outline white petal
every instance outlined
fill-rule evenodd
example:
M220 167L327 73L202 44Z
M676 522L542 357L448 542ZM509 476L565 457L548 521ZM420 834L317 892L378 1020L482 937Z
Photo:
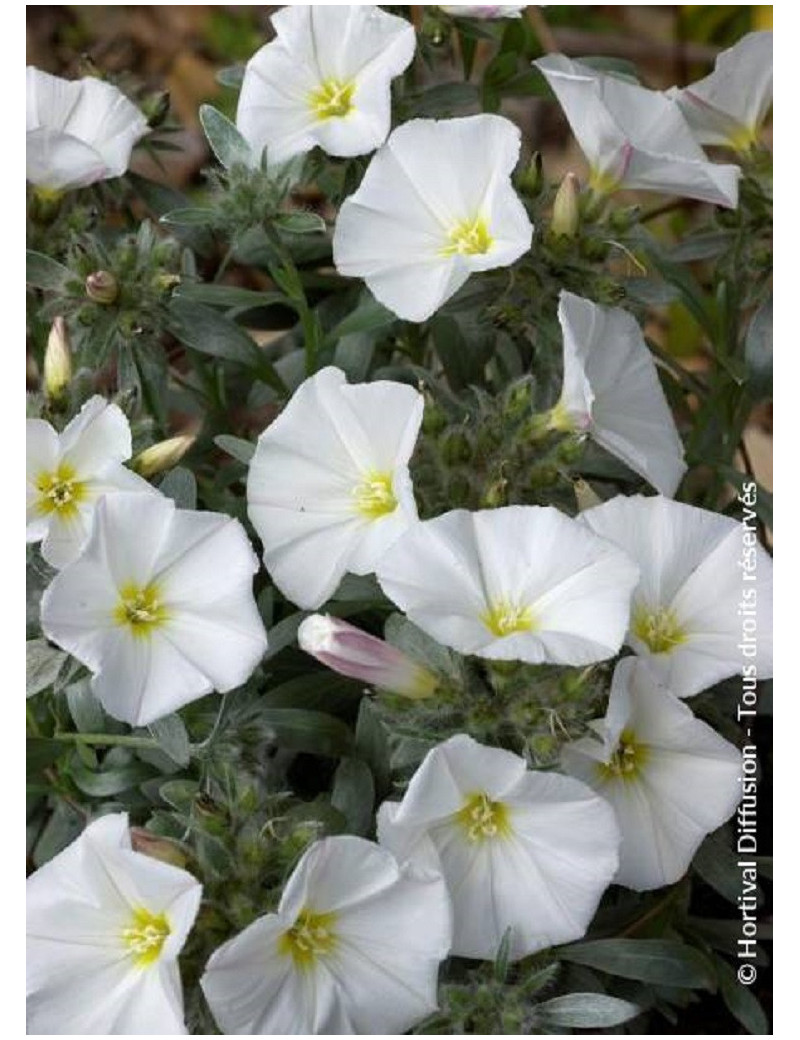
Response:
M26 79L27 101L27 178L36 184L55 189L80 187L98 180L122 175L127 168L133 146L147 131L147 123L140 111L115 87L94 77L72 82L55 77L29 66Z
M105 566L119 589L128 584L143 586L149 584L157 573L162 546L168 537L176 512L174 502L159 494L122 492L100 498L96 507L92 536L84 555Z
M748 33L734 45L717 56L714 71L708 76L684 89L670 92L677 99L682 111L696 138L702 144L722 145L741 144L743 140L754 138L772 103L773 57L773 33L769 31Z
M654 362L635 319L620 308L603 308L571 293L561 291L559 317L564 336L564 391L561 404L569 411L591 416L590 436L652 483L664 495L673 495L686 468L683 458L683 447L658 379Z
M131 457L131 433L127 419L117 405L109 403L97 394L85 403L78 414L65 428L59 439L62 460L74 467L80 476L90 476L112 462L122 462Z
M291 959L280 955L277 949L278 938L286 931L287 925L277 914L271 914L256 920L238 935L215 950L201 979L201 986L218 1025L225 1034L242 1034L261 1035L311 1032L313 1009L305 1002L298 974L293 969Z
M48 516L49 523L41 548L42 556L51 566L60 569L76 560L86 545L91 532L92 518L92 508L80 505L74 515L61 516L57 510Z
M44 592L41 603L41 623L44 634L92 670L99 669L110 636L115 628L113 612L119 600L118 588L97 556L87 550L83 557L70 565L55 578Z

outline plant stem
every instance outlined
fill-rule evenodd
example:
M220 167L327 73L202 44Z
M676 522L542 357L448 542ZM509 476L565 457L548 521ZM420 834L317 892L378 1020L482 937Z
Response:
M143 749L158 749L158 743L154 738L127 734L114 734L61 732L53 734L50 739L62 742L109 747L116 746Z

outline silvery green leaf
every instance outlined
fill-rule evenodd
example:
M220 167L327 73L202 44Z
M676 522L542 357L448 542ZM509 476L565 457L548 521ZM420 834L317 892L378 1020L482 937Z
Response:
M225 116L211 105L201 105L199 112L200 121L209 143L217 159L226 170L236 165L253 166L252 149L234 124Z

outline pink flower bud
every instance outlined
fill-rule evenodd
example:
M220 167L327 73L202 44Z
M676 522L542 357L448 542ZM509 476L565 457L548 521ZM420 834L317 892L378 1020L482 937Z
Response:
M414 699L432 696L438 684L436 677L428 670L391 645L342 620L328 615L314 614L303 620L298 631L298 641L302 649L336 672L375 687Z

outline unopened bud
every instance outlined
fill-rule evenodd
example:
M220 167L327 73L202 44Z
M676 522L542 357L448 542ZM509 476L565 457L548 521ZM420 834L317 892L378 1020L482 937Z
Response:
M516 179L516 185L520 192L529 197L533 197L537 195L541 189L543 184L542 161L540 153L536 152L532 156L524 170L519 173Z
M189 434L184 434L161 441L144 450L133 459L131 464L133 469L146 479L175 466L192 446L196 439L195 435Z
M94 302L105 305L112 304L118 298L119 288L117 280L111 272L102 270L91 273L85 280L85 290L88 297Z
M173 840L154 834L142 828L132 826L130 830L131 844L133 850L166 863L182 868L186 865L187 857L181 846Z
M69 338L64 317L55 317L49 335L44 359L43 372L45 390L48 397L52 399L59 398L70 381L72 376L72 365Z
M436 676L393 646L340 619L326 615L314 614L305 619L298 629L298 641L301 648L322 663L338 673L383 690L414 699L420 699L432 696L438 684Z
M566 174L559 188L554 201L550 228L550 232L553 236L567 238L574 238L578 230L580 217L579 208L580 185L577 177L571 172Z

